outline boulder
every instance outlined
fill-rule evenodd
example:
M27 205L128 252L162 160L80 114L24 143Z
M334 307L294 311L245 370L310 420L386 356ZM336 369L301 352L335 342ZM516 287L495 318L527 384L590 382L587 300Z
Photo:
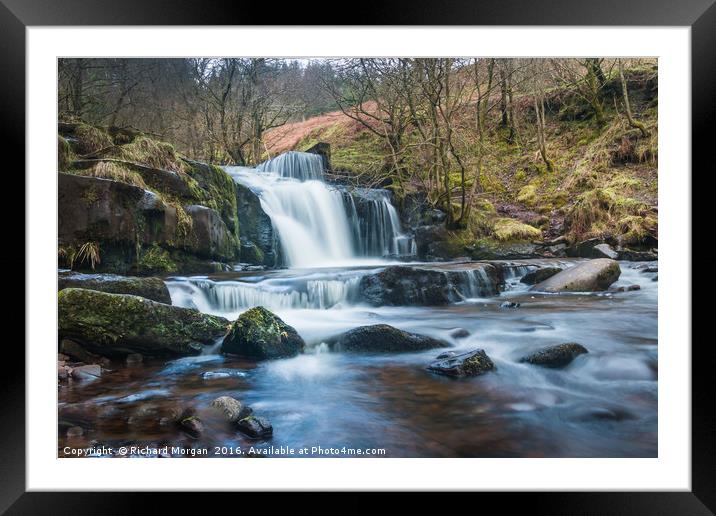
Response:
M254 359L271 359L292 357L297 355L305 349L305 342L294 328L284 323L281 319L265 308L259 306L246 311L233 323L222 344L222 352Z
M478 376L495 369L495 365L483 349L477 349L475 350L447 357L440 355L436 361L427 366L428 370L435 373L457 378Z
M603 240L596 237L573 244L565 249L566 255L570 257L589 258L605 258L601 250L595 250L596 247L607 243ZM612 248L607 245L610 249Z
M573 361L578 356L589 352L583 345L575 343L565 343L557 345L543 348L535 352L520 359L520 362L525 362L546 367L557 368L564 367Z
M93 380L101 377L101 366L94 364L89 365L84 365L73 367L70 374L71 374L72 378L85 381L89 380Z
M250 415L241 419L237 423L237 428L245 434L253 438L262 438L272 436L273 430L271 423L266 419L262 417Z
M108 366L109 360L99 355L87 351L81 344L69 339L62 339L60 342L59 348L61 352L77 361L85 363L103 363Z
M234 256L236 243L221 216L217 211L202 205L189 205L184 208L185 212L192 218L192 234L188 241L188 248L199 257L209 258L232 259Z
M619 265L615 260L601 258L587 261L569 268L533 286L531 290L546 292L581 292L604 291L619 278L621 271Z
M90 351L106 356L124 356L134 352L146 355L168 356L200 354L204 344L210 344L225 333L229 323L226 319L202 313L194 309L183 308L160 303L137 296L122 294L112 294L85 289L67 288L58 293L58 317L60 338L69 338L77 341Z
M254 412L251 408L239 401L229 396L222 396L212 401L211 406L222 414L229 423L236 423L240 420L249 416Z
M559 267L547 266L549 267L543 267L529 272L523 276L520 280L523 284L532 285L541 282L549 278L562 271L563 269Z
M471 269L459 270L443 270L406 266L390 266L377 273L365 275L360 280L358 290L360 299L374 306L433 306L446 305L466 297L481 297L498 294L499 270L491 264L475 264Z
M354 352L413 352L450 346L447 342L423 335L407 332L385 324L376 324L378 325L361 326L347 331L331 338L326 342L331 348L337 351Z
M86 274L71 272L61 272L58 279L58 289L73 288L81 288L117 294L128 294L140 296L160 303L171 304L171 297L165 284L160 278L152 277L134 277L109 274Z

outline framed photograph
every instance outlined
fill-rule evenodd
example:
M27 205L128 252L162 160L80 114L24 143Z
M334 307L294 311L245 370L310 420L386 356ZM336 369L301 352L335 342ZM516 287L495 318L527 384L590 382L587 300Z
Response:
M554 4L510 2L367 6L348 25L317 25L305 15L284 26L285 13L265 27L244 24L267 16L260 5L209 8L206 2L143 3L2 1L3 96L7 147L26 175L8 192L25 190L25 236L16 222L7 249L25 247L26 347L8 346L14 365L1 396L13 416L5 438L2 508L10 514L130 512L141 500L102 491L530 491L530 510L591 513L712 514L713 419L706 359L691 343L691 171L707 151L715 89L716 8L711 1Z

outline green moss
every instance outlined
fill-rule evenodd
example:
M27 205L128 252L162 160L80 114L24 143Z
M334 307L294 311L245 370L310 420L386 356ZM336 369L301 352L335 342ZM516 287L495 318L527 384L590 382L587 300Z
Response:
M541 237L541 231L531 226L514 219L506 218L500 218L495 221L493 233L497 240L502 241L521 241L537 239Z
M77 140L73 144L77 154L82 155L90 154L109 147L113 146L113 141L106 131L98 127L83 123L77 123L74 129L73 134Z
M522 188L519 192L517 199L520 202L526 205L531 206L535 204L537 200L537 188L535 184L529 184Z
M153 244L152 246L139 252L139 258L137 264L138 268L146 272L164 272L169 273L176 272L178 269L176 262L171 258L169 252L156 244Z

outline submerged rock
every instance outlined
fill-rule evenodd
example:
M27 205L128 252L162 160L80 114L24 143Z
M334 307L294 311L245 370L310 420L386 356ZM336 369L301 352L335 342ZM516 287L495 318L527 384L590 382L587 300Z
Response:
M520 307L522 305L518 302L513 302L505 301L500 304L500 308L508 308L515 309Z
M180 419L178 423L179 427L189 435L195 438L199 437L204 431L204 427L203 423L200 418L194 415L190 415Z
M262 417L250 415L241 419L237 423L237 427L240 431L253 438L264 438L272 435L273 431L271 423L266 419Z
M438 360L428 365L427 369L432 372L453 377L467 377L478 376L495 369L495 365L483 349L477 349L468 352L452 356L444 357L444 355L439 355Z
M547 292L581 292L604 291L619 278L621 271L618 263L614 260L601 258L587 261L567 269L533 286L532 290Z
M284 323L281 319L265 308L259 306L242 313L237 320L233 323L222 344L222 352L254 359L267 359L286 358L296 356L304 350L305 342L294 328Z
M336 351L355 352L412 352L450 346L447 342L423 335L407 332L385 324L372 325L358 327L347 331L328 340L327 344Z
M84 365L73 367L70 374L75 379L85 381L89 381L97 379L101 377L101 366L94 364L90 365Z
M160 278L152 277L135 277L110 274L86 274L70 272L59 274L58 283L58 289L73 288L81 288L117 294L128 294L140 296L160 303L171 304L171 298L167 286Z
M466 297L483 297L498 294L499 272L496 267L490 264L475 264L473 268L460 270L442 270L405 266L390 266L375 274L370 274L362 277L359 284L359 295L360 299L374 306L436 306L445 305Z
M541 282L557 274L563 270L562 268L549 266L547 267L542 267L533 271L526 273L520 280L523 284L532 285Z
M471 333L469 331L463 328L458 328L454 330L450 333L451 338L460 339L468 337Z
M615 292L621 292L636 291L641 289L640 285L636 284L632 284L634 285L622 286L614 288L610 288L610 291Z
M120 294L111 294L85 289L69 288L58 292L58 307L59 335L78 341L87 349L105 356L125 356L130 353L161 356L199 354L205 344L213 343L215 339L224 334L229 324L226 319L201 313L197 310L167 305L136 296Z
M577 343L566 343L557 345L543 348L527 356L523 357L520 361L542 366L556 368L564 367L570 363L578 356L589 352L584 346Z
M228 422L232 423L236 423L240 420L249 416L253 413L252 409L238 400L235 399L229 396L222 396L212 401L211 406L221 413Z

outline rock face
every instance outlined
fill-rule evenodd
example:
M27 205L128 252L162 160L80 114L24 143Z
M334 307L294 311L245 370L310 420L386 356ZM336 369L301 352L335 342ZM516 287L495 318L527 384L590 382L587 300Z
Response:
M366 275L361 278L358 291L360 299L374 306L436 306L448 304L466 297L481 297L497 294L500 274L495 266L488 264L476 264L472 270L438 270L405 266L391 266L375 274Z
M188 248L194 252L197 256L208 258L231 259L234 255L235 251L234 249L235 241L231 239L231 234L218 212L205 206L199 205L191 205L184 208L187 214L191 217L193 233L192 238L189 238Z
M59 335L77 341L92 352L105 356L124 356L133 352L155 356L198 355L205 344L211 343L224 334L230 322L223 318L204 314L197 310L177 307L152 301L138 296L108 293L76 288L67 288L58 293Z
M553 267L543 267L529 272L523 276L520 280L523 284L533 285L537 283L541 282L549 278L562 271L562 269L558 267Z
M286 324L278 317L268 310L259 306L242 313L237 320L233 323L222 344L222 352L260 360L292 357L297 355L305 349L305 342L293 327Z
M453 356L449 356L440 359L444 355L440 355L439 359L434 362L427 366L428 370L435 373L458 378L478 376L495 369L495 365L482 348L471 351Z
M171 304L171 297L165 284L161 279L153 277L134 277L109 274L84 274L71 272L67 273L59 273L58 286L59 291L66 288L81 288L109 293L137 295L160 303Z
M450 346L445 342L428 336L407 332L385 324L358 327L331 338L326 342L333 350L348 352L413 352Z
M176 209L163 203L156 194L138 187L113 180L60 173L58 177L58 235L60 243L84 242L90 240L110 241L118 243L133 244L137 239L144 244L166 241L174 237L177 226L177 218Z
M566 343L544 348L522 358L520 361L542 366L546 367L559 368L564 367L570 363L578 356L582 354L588 353L588 349L577 343Z
M242 247L241 258L242 262L273 267L280 264L280 244L278 236L273 227L271 220L261 207L260 200L257 195L244 185L236 184L236 197L238 214L241 230L241 241Z
M533 286L532 290L547 292L586 292L607 290L611 284L617 281L621 273L619 265L615 260L601 258L584 262L567 269Z

